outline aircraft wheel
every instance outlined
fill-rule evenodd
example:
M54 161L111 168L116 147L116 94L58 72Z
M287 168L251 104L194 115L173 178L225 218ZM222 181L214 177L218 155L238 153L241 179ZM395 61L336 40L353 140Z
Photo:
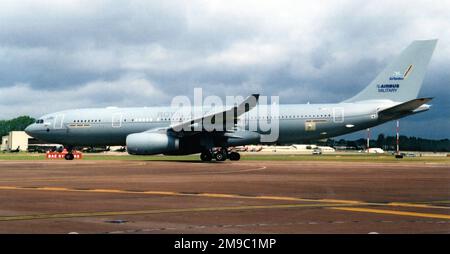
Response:
M240 154L236 152L231 152L229 155L229 159L233 161L237 161L240 160Z
M219 151L215 153L214 156L217 162L218 161L225 161L227 157L226 158L226 153L222 152L223 151Z
M212 159L212 155L209 151L207 152L202 152L200 156L201 160L204 161L211 161Z
M74 159L74 155L71 153L66 154L64 157L66 160L73 160Z

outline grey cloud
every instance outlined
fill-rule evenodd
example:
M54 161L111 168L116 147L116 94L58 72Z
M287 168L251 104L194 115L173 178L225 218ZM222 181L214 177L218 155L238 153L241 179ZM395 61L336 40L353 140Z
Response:
M80 4L63 6L65 3L50 3L36 1L28 4L17 3L12 10L5 9L1 19L0 42L5 45L11 45L23 47L44 47L73 49L85 44L93 44L99 47L122 44L141 44L173 38L173 34L179 34L186 25L184 11L179 2L169 1L154 2L144 1L78 1Z

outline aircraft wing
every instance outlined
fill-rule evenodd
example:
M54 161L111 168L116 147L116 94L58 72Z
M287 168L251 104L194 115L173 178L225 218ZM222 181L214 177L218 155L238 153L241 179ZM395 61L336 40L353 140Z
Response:
M228 127L232 123L233 125L236 124L238 118L243 114L251 110L258 104L259 94L254 94L244 99L240 104L230 108L217 111L218 112L209 113L203 116L186 121L176 124L170 125L169 131L173 131L178 132L182 130L190 130L190 132L200 132L204 130L196 128L199 124L204 126L210 123L221 122ZM232 116L230 120L227 116ZM223 131L226 130L224 125Z
M380 111L378 113L379 117L387 119L393 119L406 114L413 114L424 110L428 110L429 106L427 107L420 107L424 104L432 100L434 98L417 98L419 99L414 99L397 105Z
M173 124L166 128L161 128L149 130L146 132L160 132L164 131L169 132L176 135L183 135L194 134L205 131L197 126L201 125L204 127L209 123L222 122L224 125L222 130L225 132L226 130L226 126L234 126L237 122L238 118L243 114L251 110L258 104L259 94L254 94L244 99L240 104L227 109L223 109L216 112L206 114L200 117L195 118L182 122ZM226 116L232 116L231 119Z

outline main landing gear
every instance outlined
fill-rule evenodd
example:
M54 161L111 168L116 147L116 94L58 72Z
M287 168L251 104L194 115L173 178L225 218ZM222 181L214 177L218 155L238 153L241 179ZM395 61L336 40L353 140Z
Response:
M200 157L202 161L210 161L214 158L217 161L224 161L227 159L234 161L236 161L240 160L240 154L236 152L229 152L226 148L222 148L214 151L210 150L205 151L201 153Z

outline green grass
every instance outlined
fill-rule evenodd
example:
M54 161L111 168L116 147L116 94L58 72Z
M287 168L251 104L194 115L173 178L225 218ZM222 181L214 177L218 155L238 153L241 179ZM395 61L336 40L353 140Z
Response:
M242 160L251 161L333 161L356 162L390 162L394 163L405 162L429 162L450 164L450 157L439 156L407 157L401 159L397 159L390 155L364 154L336 154L314 155L275 154L247 154L243 153L241 157ZM94 154L84 154L83 160L131 160L136 161L140 160L151 161L199 161L199 155L174 156L161 156L163 155L149 156L113 155ZM0 160L45 160L45 154L24 153L0 153Z

